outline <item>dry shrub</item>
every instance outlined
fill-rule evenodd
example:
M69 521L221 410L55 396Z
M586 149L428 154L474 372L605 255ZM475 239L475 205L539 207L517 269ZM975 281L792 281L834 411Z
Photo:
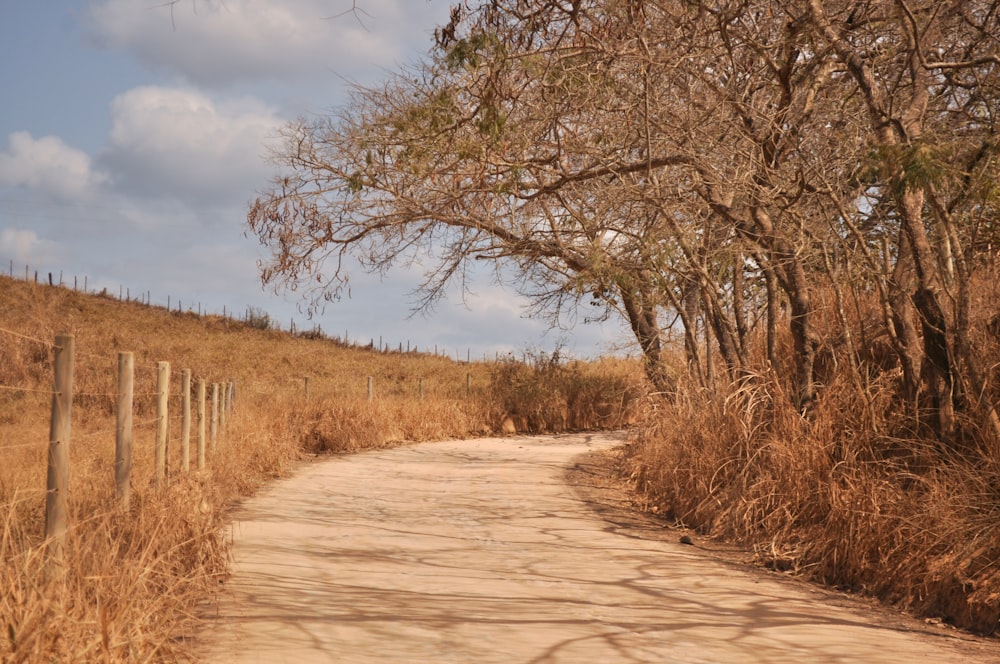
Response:
M658 403L646 425L637 432L628 452L631 474L651 508L709 535L742 542L767 566L796 572L826 584L873 596L926 616L937 616L981 634L997 632L1000 610L1000 449L972 454L949 453L933 440L889 435L906 424L887 384L872 383L864 394L838 381L827 387L816 411L807 419L797 413L779 384L763 376L752 376L717 397L691 390L674 404Z
M290 427L305 450L315 453L326 452L339 453L381 448L405 442L416 442L478 435L489 431L483 423L481 402L465 400L421 400L413 398L404 398L388 401L379 399L370 402L360 399L332 400L289 412Z
M505 418L510 418L519 432L542 433L575 430L616 429L634 423L637 403L647 389L638 364L632 361L605 359L594 362L564 361L557 350L551 354L535 353L521 362L512 357L499 360L492 366L488 403L493 409L490 419L498 430Z

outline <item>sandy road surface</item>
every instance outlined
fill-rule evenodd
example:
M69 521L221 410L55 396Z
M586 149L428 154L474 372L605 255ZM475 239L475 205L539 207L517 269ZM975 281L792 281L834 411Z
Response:
M612 435L576 435L551 438L488 439L435 443L337 458L313 464L243 505L236 516L234 573L206 635L205 662L481 663L682 662L790 662L1000 662L1000 652L981 649L972 655L951 638L908 630L897 623L875 624L865 612L831 604L807 588L721 563L698 549L609 525L566 482L565 468L582 453L621 442Z

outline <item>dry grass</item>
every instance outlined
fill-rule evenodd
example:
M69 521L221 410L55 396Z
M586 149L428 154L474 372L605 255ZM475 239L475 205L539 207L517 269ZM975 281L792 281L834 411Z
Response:
M981 634L997 634L1000 622L1000 448L985 445L956 452L921 436L901 413L891 387L891 375L875 378L863 394L839 377L826 387L817 411L805 419L794 410L781 385L764 376L751 377L714 396L692 390L674 404L660 404L636 434L628 454L629 469L650 508L710 536L737 541L753 550L763 565L800 574L821 583L876 597L926 617L936 617Z
M534 395L544 392L566 407L553 419L524 418L524 430L617 425L631 417L631 397L638 392L635 364L623 362L556 364L545 368L458 362L432 355L378 352L345 346L328 339L290 335L216 317L204 318L0 278L0 299L5 315L0 334L0 563L0 661L173 661L186 658L200 608L227 572L227 546L221 535L227 507L269 480L285 474L308 453L352 451L401 443L498 432L504 420L534 408ZM180 473L178 397L171 397L169 481L159 489L152 484L155 366L159 360L171 361L175 394L181 368L191 367L195 379L236 380L237 405L204 472ZM75 387L70 487L71 524L64 567L47 566L43 539L45 467L51 383L51 340L61 331L76 334ZM117 351L135 352L136 392L132 498L128 511L118 507L112 490ZM373 377L375 398L367 400L367 376ZM309 375L309 400L304 393L304 376Z
M636 423L636 406L649 390L644 378L640 376L636 364L629 360L606 358L593 362L562 362L557 351L550 355L542 353L533 355L523 362L512 359L498 361L491 366L491 377L487 402L492 408L489 420L494 422L508 419L520 432L541 433L571 430L615 429Z

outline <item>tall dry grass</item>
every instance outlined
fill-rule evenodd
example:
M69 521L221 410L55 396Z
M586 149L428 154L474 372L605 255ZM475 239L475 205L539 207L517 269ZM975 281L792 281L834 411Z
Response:
M632 363L576 363L548 373L526 368L517 382L497 381L498 372L509 375L513 366L457 362L433 355L378 352L346 346L314 334L295 336L218 317L205 318L0 278L0 448L0 623L0 662L70 661L174 661L188 657L199 614L226 574L228 545L222 534L228 506L272 479L286 474L311 453L353 451L403 443L492 433L540 391L556 394L579 415L559 416L563 427L623 423L629 416L631 393L622 390L640 370ZM76 334L75 390L71 449L70 525L64 566L47 566L44 543L44 487L52 366L50 341L61 331ZM204 472L180 472L179 372L183 367L210 382L234 379L238 388L235 407ZM135 352L136 392L132 498L127 511L116 504L113 485L116 354L122 350ZM154 397L156 361L171 361L173 372L167 483L159 487L153 485ZM374 400L367 400L368 376L373 378ZM305 396L304 377L309 375L309 399ZM603 414L587 420L585 412Z
M503 423L506 419L519 432L542 433L570 430L615 429L634 424L637 416L637 406L649 388L634 361L614 358L603 358L592 362L565 361L558 349L550 354L542 352L527 354L522 362L510 357L499 360L491 365L489 388L486 401L491 407L490 421Z
M828 369L816 409L804 418L793 407L786 387L765 372L747 377L715 392L687 388L674 403L655 403L643 425L636 431L626 455L628 471L651 509L710 536L736 541L754 551L761 564L792 572L828 585L875 597L927 617L936 617L981 634L996 635L1000 626L1000 446L972 415L966 416L961 444L944 445L930 436L930 427L899 402L895 370L866 366L862 391L844 358ZM863 347L861 356L875 357L884 349ZM983 342L983 352L994 352Z

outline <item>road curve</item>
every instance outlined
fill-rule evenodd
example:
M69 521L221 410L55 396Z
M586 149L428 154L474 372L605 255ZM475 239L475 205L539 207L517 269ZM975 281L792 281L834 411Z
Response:
M971 662L950 639L874 622L863 611L831 605L806 588L716 561L698 549L610 526L566 482L565 470L579 454L620 444L619 436L582 434L556 437L487 439L433 443L334 458L306 466L292 478L278 482L240 507L235 517L233 574L205 633L201 658L206 662L483 663L681 662L698 663Z

